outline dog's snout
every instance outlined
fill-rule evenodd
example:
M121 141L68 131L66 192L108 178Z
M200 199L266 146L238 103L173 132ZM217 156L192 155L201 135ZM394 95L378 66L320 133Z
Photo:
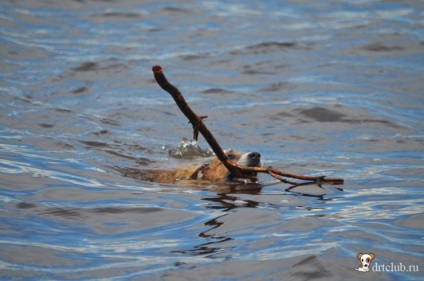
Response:
M254 159L260 159L261 156L260 153L256 152L252 152L248 154L249 158Z
M242 155L237 163L238 164L243 166L256 167L263 167L263 163L262 162L260 153L256 152L247 152Z

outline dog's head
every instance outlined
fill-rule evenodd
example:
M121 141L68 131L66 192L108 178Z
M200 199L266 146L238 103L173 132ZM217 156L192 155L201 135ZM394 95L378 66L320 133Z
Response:
M254 152L241 153L231 150L226 152L227 157L233 162L238 164L242 166L255 167L263 167L263 162L262 162L260 153ZM228 175L228 171L218 158L215 157L211 162L202 172L202 178L207 180L224 178L227 174L227 178L231 180L233 179L233 175L229 174ZM252 172L245 175L247 176L254 176L257 174Z
M366 254L359 253L357 257L361 261L362 267L368 268L370 264L375 257L376 256L372 253Z
M260 153L256 152L248 152L246 153L238 154L236 158L232 159L231 158L231 154L227 155L232 161L237 163L239 165L249 167L263 167L263 164ZM243 172L242 176L241 174L241 179L237 179L234 177L236 176L231 173L228 174L227 177L230 180L236 180L234 181L242 180L247 178L255 183L257 180L256 175L258 174L255 172Z

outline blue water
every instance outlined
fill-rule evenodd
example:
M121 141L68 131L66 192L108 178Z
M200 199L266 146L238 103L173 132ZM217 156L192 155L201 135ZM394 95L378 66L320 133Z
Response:
M268 1L256 3L213 1L204 2L72 1L55 2L22 0L3 2L0 8L0 101L0 198L1 204L0 275L2 280L356 280L421 280L423 275L424 176L424 37L423 4L419 1L348 1L330 2ZM212 183L160 184L144 180L137 171L174 167L187 160L172 158L168 151L176 148L182 137L191 138L190 126L169 95L156 84L151 71L152 65L161 65L167 78L180 89L197 114L210 116L204 121L223 147L244 151L259 151L267 165L293 173L345 178L345 185L304 186L293 188L264 175L260 175L260 184L250 186ZM358 272L358 253L372 253L376 256L369 272ZM208 150L207 143L200 137L198 145Z

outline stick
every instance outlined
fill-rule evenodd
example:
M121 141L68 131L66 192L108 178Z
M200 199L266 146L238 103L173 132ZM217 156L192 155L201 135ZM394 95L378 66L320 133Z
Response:
M336 184L343 184L345 180L337 178L327 178L324 176L317 177L305 176L283 172L272 168L256 167L251 167L241 166L230 161L230 160L224 152L221 147L212 134L205 125L202 120L208 117L206 116L199 116L194 113L185 100L181 92L173 85L169 83L162 71L162 67L157 65L152 68L155 79L161 88L170 94L184 115L186 116L193 127L193 137L197 142L199 132L201 133L212 149L217 157L229 171L237 177L244 178L249 177L244 173L249 172L266 173L283 182L292 184L295 183L281 178L284 177L293 178L318 183L326 182Z
M198 136L198 131L202 134L214 152L217 157L224 165L228 170L236 175L240 176L240 172L233 164L229 159L220 146L212 134L205 125L202 120L207 117L205 116L199 117L194 113L185 100L181 92L173 85L169 83L164 75L161 66L154 66L152 69L155 79L161 88L168 92L173 98L177 105L193 126L193 137L197 142Z

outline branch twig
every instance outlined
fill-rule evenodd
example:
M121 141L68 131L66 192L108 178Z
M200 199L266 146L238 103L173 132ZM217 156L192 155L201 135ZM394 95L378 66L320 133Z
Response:
M272 168L256 167L251 167L241 166L230 161L230 160L224 152L221 147L212 134L205 125L202 120L208 117L206 116L199 116L194 113L185 100L182 94L175 86L168 82L160 66L154 66L152 69L155 79L161 88L170 94L184 115L186 116L193 127L193 138L197 141L199 132L201 133L212 149L217 157L229 171L237 177L246 178L246 173L253 172L262 173L266 173L283 182L293 184L299 184L282 178L283 177L293 178L311 182L320 183L324 182L336 184L343 184L345 180L337 178L327 178L324 176L317 177L309 176L305 176L283 172Z

